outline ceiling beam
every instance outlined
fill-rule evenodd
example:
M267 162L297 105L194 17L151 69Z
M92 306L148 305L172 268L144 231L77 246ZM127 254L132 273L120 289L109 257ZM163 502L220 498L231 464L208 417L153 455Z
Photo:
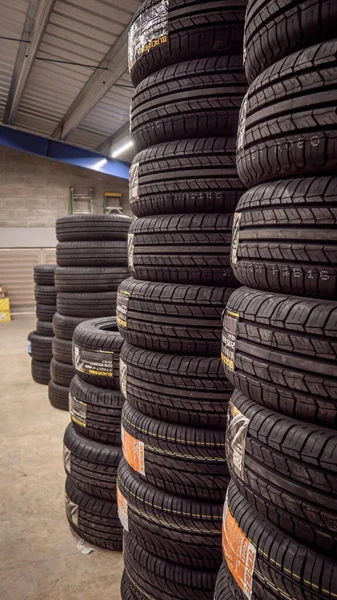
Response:
M52 133L52 137L61 140L65 140L74 129L76 129L81 122L85 117L104 96L109 90L127 70L127 55L128 33L128 27L126 27L120 36L102 61L99 66L109 70L95 70L65 115L61 122Z
M26 84L39 46L50 16L55 0L43 0L43 3L38 0L31 0L29 5L21 38L26 41L20 43L11 82L3 120L4 124L11 124L15 119Z
M112 146L130 136L130 126L128 121L112 135L99 145L96 149L97 152L100 152L105 154L110 155L111 153Z

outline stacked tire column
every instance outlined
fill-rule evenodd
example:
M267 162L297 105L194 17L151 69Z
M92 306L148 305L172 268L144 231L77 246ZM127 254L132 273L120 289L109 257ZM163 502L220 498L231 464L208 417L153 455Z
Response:
M222 355L228 377L236 389L229 405L226 452L231 478L224 513L224 562L220 570L215 593L215 600L252 598L333 599L337 593L337 479L336 474L337 440L336 368L337 298L337 179L335 175L337 160L337 69L335 27L337 16L337 4L332 1L265 3L250 0L247 11L245 65L250 87L243 102L238 135L237 165L240 179L249 189L238 203L233 234L232 266L237 278L246 286L235 291L228 302L224 319Z
M34 267L34 277L35 287L34 292L36 303L36 315L37 317L36 330L28 334L28 353L32 357L31 366L32 377L34 381L41 384L48 385L50 378L50 364L52 357L52 347L53 331L52 322L53 316L56 311L56 292L54 282L54 276L56 265L38 265Z
M235 147L239 108L246 89L241 56L245 2L147 1L135 16L129 35L129 56L132 82L136 85L131 112L131 131L138 153L132 164L130 174L130 206L138 218L130 227L128 255L132 277L120 285L117 302L117 323L124 340L120 364L121 389L125 399L122 418L123 459L118 470L119 514L125 530L124 541L125 570L122 583L122 600L163 600L212 599L217 570L221 560L221 532L222 506L228 482L228 473L225 457L225 421L228 399L232 389L223 373L220 360L221 312L229 296L237 284L230 267L229 259L233 214L242 190L235 168Z
M69 385L75 373L72 363L72 341L73 333L77 325L89 318L115 316L117 287L127 274L127 233L132 219L121 215L99 215L85 214L68 216L57 220L56 224L57 248L57 267L55 275L55 284L57 292L57 311L53 319L54 336L53 343L53 358L51 362L51 380L49 386L49 399L52 405L61 409L68 410Z

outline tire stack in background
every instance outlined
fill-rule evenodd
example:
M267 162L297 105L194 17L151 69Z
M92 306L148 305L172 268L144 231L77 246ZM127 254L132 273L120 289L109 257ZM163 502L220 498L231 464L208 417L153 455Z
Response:
M117 329L116 317L99 318L83 322L76 327L73 338L73 362L76 373L70 384L69 403L71 422L66 429L64 437L64 465L67 476L65 490L66 512L70 525L75 532L91 544L107 549L121 551L123 534L117 511L116 490L117 468L122 456L121 443L121 414L123 399L119 389L119 355L123 340Z
M117 302L117 323L125 341L121 353L120 370L121 388L124 398L122 421L123 458L118 471L118 509L124 529L124 572L121 591L123 600L163 600L212 599L217 572L221 559L221 531L222 511L228 480L225 452L225 430L227 403L233 389L224 375L220 359L221 311L237 282L230 268L230 248L233 214L242 190L235 168L235 148L239 109L247 87L242 66L242 44L245 1L213 2L145 0L135 17L129 33L129 56L132 82L136 85L131 112L131 133L138 152L130 169L130 206L137 217L129 231L129 266L133 277L120 284Z
M55 284L57 292L57 311L53 319L54 336L53 343L53 357L51 363L51 380L49 384L49 399L52 405L59 409L68 410L68 399L70 383L75 373L72 363L72 336L77 325L90 318L115 316L117 289L119 284L127 275L127 234L132 218L122 215L81 214L62 217L56 221L57 253L57 266L55 274Z
M234 292L228 302L224 318L222 357L228 377L236 389L229 405L226 452L231 479L224 511L223 546L225 559L218 576L214 600L227 600L229 587L233 598L304 599L331 599L337 596L337 348L336 344L337 322L337 116L337 40L333 39L337 17L337 4L331 0L276 3L269 0L262 7L258 1L250 0L247 11L245 34L245 65L250 87L242 105L238 135L237 165L240 179L249 189L242 197L236 210L231 257L234 273L244 286Z
M34 381L41 384L48 385L50 378L50 364L52 357L52 339L54 334L52 324L53 315L56 311L56 291L54 283L54 274L56 265L41 264L34 267L34 277L35 287L34 292L36 304L36 313L37 319L36 330L32 332L28 335L28 353L32 357L31 366L32 377Z

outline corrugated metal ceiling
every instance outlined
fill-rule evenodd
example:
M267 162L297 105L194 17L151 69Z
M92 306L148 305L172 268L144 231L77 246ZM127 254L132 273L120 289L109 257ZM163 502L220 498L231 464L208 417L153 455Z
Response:
M89 83L98 86L99 82L95 78L101 64L108 65L107 78L113 76L111 64L103 61L108 58L116 42L125 32L132 17L139 5L139 0L49 0L42 0L49 3L51 11L43 18L38 11L42 9L37 0L0 0L0 120L6 119L5 110L7 103L7 115L12 110L9 125L45 136L53 136L90 149L96 149L128 122L130 101L132 90L130 79L127 72L115 79L113 84L105 90L97 89L97 102L90 101L86 110L86 96L84 86ZM18 104L15 110L11 104L10 85L15 91L16 78L12 79L15 68L22 72L33 57L24 87L18 95ZM37 12L34 33L29 36L26 21L26 15ZM75 119L74 110L81 100L83 109L80 120ZM64 123L68 118L72 126L62 135ZM20 46L25 48L25 59L20 63ZM34 56L30 55L34 44L34 34L37 38ZM24 45L18 41L22 36L31 43Z

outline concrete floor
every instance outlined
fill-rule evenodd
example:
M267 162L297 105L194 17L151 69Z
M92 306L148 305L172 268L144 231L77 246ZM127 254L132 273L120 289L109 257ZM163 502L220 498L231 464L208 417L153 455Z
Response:
M64 429L69 421L68 413L50 407L47 395L47 387L34 383L30 374L30 359L27 353L27 335L35 326L35 317L31 315L16 316L12 323L0 323L0 382L1 387L0 408L0 600L120 600L119 588L123 562L121 554L96 549L91 554L82 555L77 548L78 538L72 534L66 519L64 505L64 485L65 477L62 461L62 442Z

